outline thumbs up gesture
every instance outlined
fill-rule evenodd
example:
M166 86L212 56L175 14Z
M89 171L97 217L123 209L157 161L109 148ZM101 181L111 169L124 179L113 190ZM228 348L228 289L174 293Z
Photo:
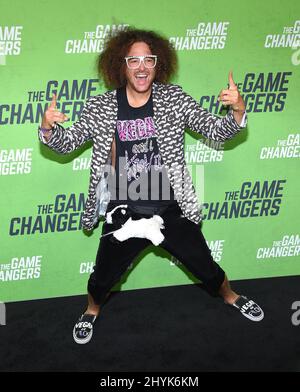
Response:
M228 77L229 87L230 88L221 90L220 94L219 95L218 100L222 102L223 105L231 105L233 111L238 112L244 112L245 110L245 104L243 100L233 79L232 71L230 71Z
M48 108L45 112L43 117L41 126L45 129L51 129L55 122L62 123L68 120L68 117L64 114L60 112L56 109L57 101L56 95L54 93L52 99L52 100Z

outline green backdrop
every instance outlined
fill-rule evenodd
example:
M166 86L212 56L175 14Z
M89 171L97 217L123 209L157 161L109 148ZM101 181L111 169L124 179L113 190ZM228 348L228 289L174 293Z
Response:
M300 273L299 252L299 179L300 125L299 121L300 61L300 3L296 0L253 1L163 0L133 0L126 2L119 0L62 1L0 0L0 146L1 216L0 301L13 301L81 294L86 292L86 283L94 261L102 226L88 236L80 227L80 219L87 190L89 173L90 144L67 156L59 156L38 142L37 127L54 91L58 94L59 107L70 117L69 125L76 120L87 97L104 92L106 88L97 80L96 59L108 32L130 26L155 30L168 37L177 49L180 70L174 81L212 112L218 114L217 98L219 91L227 86L229 70L233 70L233 76L247 103L249 126L234 139L225 143L210 143L189 130L186 134L186 159L193 176L199 199L205 203L205 218L202 229L216 260L225 270L231 280L292 275ZM195 279L170 254L151 246L135 263L139 267L130 269L116 290L143 288L193 283Z

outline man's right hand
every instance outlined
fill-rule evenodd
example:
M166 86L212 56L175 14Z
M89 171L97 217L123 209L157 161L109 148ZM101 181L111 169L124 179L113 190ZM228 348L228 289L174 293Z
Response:
M45 112L42 121L41 127L44 129L49 129L49 132L53 126L55 122L62 123L68 120L68 117L64 114L58 111L56 108L57 99L55 94L54 93L52 99L51 103L48 108Z

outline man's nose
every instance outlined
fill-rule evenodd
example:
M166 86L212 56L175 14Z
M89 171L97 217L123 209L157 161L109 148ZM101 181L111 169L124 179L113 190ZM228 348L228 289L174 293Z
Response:
M145 67L144 60L141 60L139 68L139 70L145 70Z

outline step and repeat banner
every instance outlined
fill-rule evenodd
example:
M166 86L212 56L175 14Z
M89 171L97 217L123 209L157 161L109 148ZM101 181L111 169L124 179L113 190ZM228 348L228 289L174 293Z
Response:
M227 87L229 70L233 70L233 77L247 104L248 126L235 138L226 142L212 142L190 131L186 132L185 144L186 160L200 200L204 204L202 229L215 259L227 273L230 280L295 275L300 273L299 203L300 199L299 166L300 144L300 4L298 0L278 1L248 1L170 0L110 0L70 1L0 0L0 27L0 196L1 214L0 301L14 301L82 294L86 292L86 283L93 266L101 232L101 225L91 233L83 232L80 222L87 194L91 153L91 144L86 145L69 155L59 155L40 143L37 136L37 128L53 94L57 94L58 108L70 118L67 127L77 120L86 98L105 92L103 82L98 80L96 62L109 33L132 26L156 31L167 37L177 50L180 71L172 82L180 85L204 107L216 115L224 115L217 99L220 90ZM122 290L194 283L195 279L175 258L152 245L135 261L115 290Z

